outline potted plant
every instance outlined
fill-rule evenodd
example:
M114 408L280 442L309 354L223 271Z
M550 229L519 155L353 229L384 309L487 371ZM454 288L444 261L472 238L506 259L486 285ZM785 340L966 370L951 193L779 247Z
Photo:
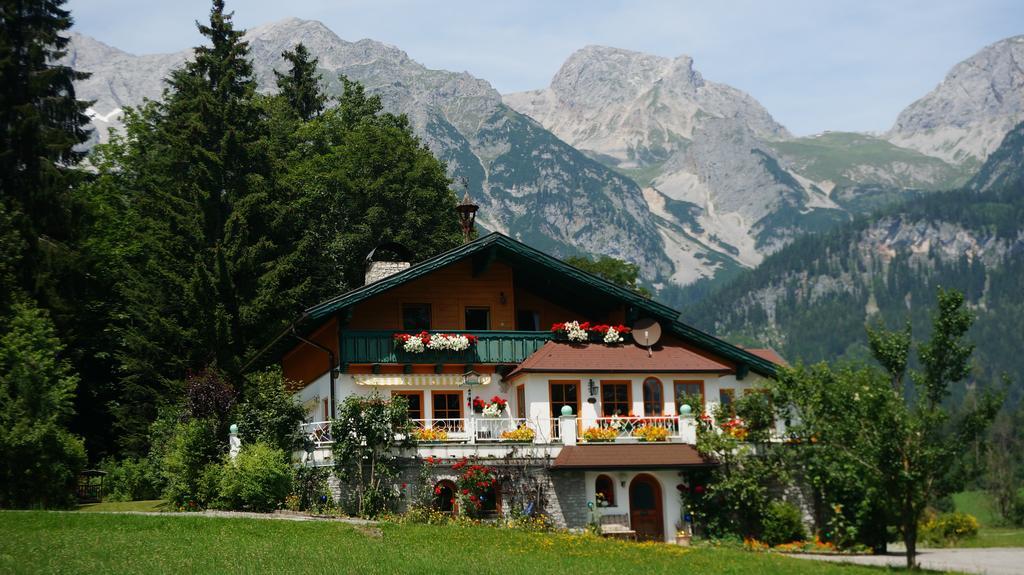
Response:
M483 413L484 409L487 405L487 403L479 397L475 397L472 402L472 408L474 412L479 414Z

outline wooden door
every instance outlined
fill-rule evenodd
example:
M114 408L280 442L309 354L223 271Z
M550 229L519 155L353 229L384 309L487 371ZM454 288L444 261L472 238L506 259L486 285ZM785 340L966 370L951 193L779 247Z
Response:
M653 476L646 474L636 475L630 484L629 491L629 501L631 528L636 532L638 540L664 541L664 525L661 486Z

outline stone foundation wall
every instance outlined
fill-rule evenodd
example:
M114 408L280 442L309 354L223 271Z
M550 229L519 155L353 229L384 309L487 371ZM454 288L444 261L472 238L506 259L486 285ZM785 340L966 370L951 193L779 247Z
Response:
M533 502L533 513L545 513L556 527L574 530L584 529L590 520L590 511L587 504L583 471L551 471L549 459L504 459L500 460L480 460L480 463L494 468L500 480L501 512L506 517L517 511L525 513L529 505ZM406 460L402 464L393 487L404 493L397 510L401 513L406 511L410 505L415 503L425 487L427 494L431 494L435 485L442 480L456 481L460 471L451 469L452 460L430 466L426 487L422 484L420 460ZM336 502L345 501L347 487L332 475L329 481L329 486Z

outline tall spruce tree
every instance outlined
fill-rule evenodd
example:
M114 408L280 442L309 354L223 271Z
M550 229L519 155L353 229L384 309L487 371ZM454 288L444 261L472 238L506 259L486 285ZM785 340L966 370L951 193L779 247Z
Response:
M125 261L120 289L125 301L119 324L123 345L118 357L125 373L119 418L130 451L144 451L145 423L155 417L157 403L177 396L185 373L214 364L235 380L241 357L274 322L272 316L290 315L294 310L281 311L278 301L260 292L263 277L283 248L273 231L277 208L271 163L264 144L267 128L260 108L256 103L256 86L243 32L234 28L222 0L214 0L208 24L197 25L210 44L196 48L194 59L171 74L163 100L131 112L127 118L127 137L103 151L110 158L95 187L118 190L107 199L128 198L130 206L124 216L138 233L113 239L113 248Z
M321 84L322 76L316 72L318 58L311 58L309 52L303 43L299 43L290 51L283 52L282 57L292 65L286 74L275 70L276 83L279 93L301 120L308 121L320 114L323 110L327 101L327 97L321 90Z
M48 268L51 256L68 237L72 210L68 191L71 180L76 174L70 169L82 158L83 153L74 147L86 141L88 118L83 114L88 103L76 100L73 82L89 75L55 63L64 55L69 38L60 35L72 26L71 14L62 8L63 0L1 0L0 5L0 194L3 204L0 208L0 237L7 246L17 244L19 254L16 263L7 262L3 267L10 274L4 293L0 293L0 307L12 301L10 290L16 286L39 300L49 300L54 286Z

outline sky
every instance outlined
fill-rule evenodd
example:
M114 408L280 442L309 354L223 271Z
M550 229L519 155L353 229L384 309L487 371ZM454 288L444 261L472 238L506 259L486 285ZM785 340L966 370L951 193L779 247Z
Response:
M320 20L345 40L373 39L397 46L427 67L468 72L489 82L502 93L544 88L570 53L586 45L600 44L666 56L689 55L706 80L728 84L750 94L795 135L807 135L829 130L884 132L902 109L935 87L953 65L999 39L1024 33L1024 2L1017 0L923 1L913 0L731 0L708 1L610 0L433 1L391 0L227 0L237 26L245 28L290 17ZM193 21L208 17L209 0L70 0L67 4L75 20L75 30L126 51L139 54L177 51L201 43Z

